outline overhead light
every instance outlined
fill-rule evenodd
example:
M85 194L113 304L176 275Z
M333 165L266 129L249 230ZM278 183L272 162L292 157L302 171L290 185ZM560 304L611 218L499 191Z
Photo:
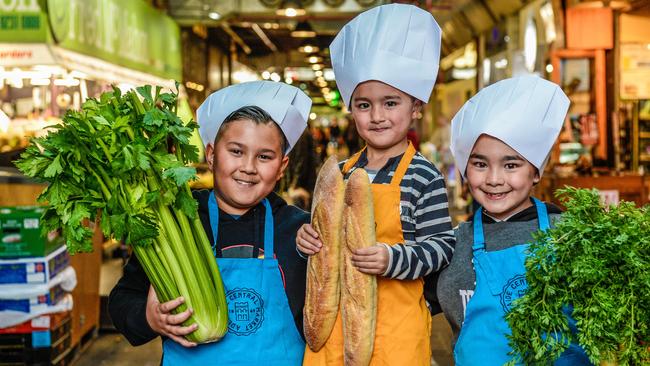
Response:
M303 8L298 0L284 0L280 5L280 7L276 10L276 14L282 16L291 17L302 16L306 15L306 10Z
M50 79L30 79L30 84L33 86L45 86L50 85Z
M545 68L547 72L548 73L552 73L554 69L552 64L547 64Z
M325 80L330 81L336 80L335 79L335 75L333 70L331 69L325 69L324 72L324 76Z
M311 56L307 59L309 63L314 64L322 62L322 57L316 56Z
M291 36L295 38L308 38L315 37L316 33L311 26L309 22L305 21L300 21L302 22L298 22L296 26L292 32L291 31Z
M54 85L59 86L64 86L69 87L78 86L80 83L79 79L65 78L63 79L55 79L54 81Z
M322 70L324 68L323 64L320 64L316 63L312 65L312 70L316 71L318 70Z
M292 84L293 83L293 79L290 77L285 77L285 83L290 84Z
M215 12L209 12L208 16L210 19L217 20L221 18L219 17L221 17L219 13Z
M280 75L278 73L275 72L271 73L270 78L270 79L275 82L279 82L281 79Z
M263 71L262 74L263 79L267 80L270 79L271 75L272 74L268 71Z
M307 42L308 43L306 43L298 48L298 51L302 53L308 53L306 54L314 53L319 51L319 47L313 45Z
M310 112L309 119L311 120L315 120L317 117L316 113L312 112L311 114Z
M314 73L316 77L322 77L323 75L323 71L321 70L316 70Z

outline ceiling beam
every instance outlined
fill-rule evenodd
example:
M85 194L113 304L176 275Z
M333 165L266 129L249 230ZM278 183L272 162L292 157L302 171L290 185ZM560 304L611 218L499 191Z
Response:
M257 23L252 23L251 27L253 30L268 48L273 52L277 52L279 50L278 49L274 44L268 37Z
M243 50L247 55L251 54L251 49L241 38L227 23L223 22L222 24L221 22L221 27Z

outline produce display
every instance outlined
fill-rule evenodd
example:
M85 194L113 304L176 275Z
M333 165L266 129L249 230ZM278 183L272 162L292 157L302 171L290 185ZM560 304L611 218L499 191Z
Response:
M531 365L546 365L558 358L571 342L576 342L583 347L593 364L610 365L650 365L650 229L650 211L648 206L637 208L633 203L625 202L607 207L602 204L597 191L567 187L557 192L567 209L553 229L537 233L529 248L530 254L526 262L528 290L517 302L506 318L512 330L511 344L516 361ZM577 332L571 332L565 312L572 312L571 316L576 322Z
M312 206L312 225L318 234L323 244L320 252L308 258L307 285L304 313L304 332L308 346L315 352L321 349L330 335L338 314L340 293L340 255L343 230L342 224L343 204L345 187L342 175L335 157L330 157L324 164L317 179Z
M376 244L375 233L375 225L372 193L369 178L365 170L357 169L350 175L345 192L345 204L343 212L344 224L344 241L345 245L342 250L341 293L341 309L343 325L344 347L344 361L346 366L365 366L369 364L372 356L374 343L377 305L377 287L376 276L362 273L352 265L352 255L354 250L369 247Z
M26 175L49 184L38 200L49 205L41 217L43 233L61 229L70 253L92 251L92 231L84 222L97 222L106 237L123 240L131 246L150 280L161 303L182 296L186 301L175 312L181 312L190 307L195 311L185 324L198 323L198 329L187 336L188 340L201 343L219 340L227 330L227 310L223 284L206 234L198 217L197 206L187 183L195 177L195 169L185 165L198 160L197 148L188 142L196 125L193 121L185 125L176 114L177 93L161 93L161 89L144 86L123 94L117 87L98 98L84 101L81 111L68 111L60 124L45 136L33 139L17 165Z

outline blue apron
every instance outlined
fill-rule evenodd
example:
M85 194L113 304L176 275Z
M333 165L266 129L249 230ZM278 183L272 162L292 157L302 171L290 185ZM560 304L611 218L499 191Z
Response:
M455 364L459 366L490 365L502 365L512 359L508 354L511 350L506 337L511 331L504 317L511 307L514 300L522 296L527 288L524 263L527 255L528 244L519 244L506 249L486 252L482 220L482 208L478 208L474 216L473 227L473 262L476 274L476 285L474 293L468 303L460 334L454 349ZM583 350L572 343L569 347L555 363L556 366L568 366L591 365ZM539 230L549 229L549 219L545 204L533 198L537 210ZM569 317L570 325L575 332L575 322Z
M170 339L165 340L163 344L163 365L204 366L213 365L246 366L269 365L302 365L305 344L296 328L289 306L279 268L278 262L274 257L274 224L271 207L267 199L263 199L265 212L264 235L264 259L250 258L216 258L225 287L228 306L228 331L224 338L217 342L199 345L192 348L186 348ZM218 235L219 209L213 192L209 199L209 216L214 238L213 249L216 257L218 250L216 242Z

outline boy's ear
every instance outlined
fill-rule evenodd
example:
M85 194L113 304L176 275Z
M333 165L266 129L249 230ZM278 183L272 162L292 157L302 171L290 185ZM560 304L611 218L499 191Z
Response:
M206 161L208 165L210 171L212 171L213 167L214 149L214 147L212 143L210 143L206 146L205 151Z
M539 183L541 179L538 169L535 169L535 174L533 180L533 185L535 185Z
M412 119L416 119L420 112L421 112L423 105L422 101L418 100L420 99L414 99L412 110Z
M289 162L289 158L288 155L284 155L282 159L281 165L277 175L276 182L280 180L284 175L284 173L287 167Z

